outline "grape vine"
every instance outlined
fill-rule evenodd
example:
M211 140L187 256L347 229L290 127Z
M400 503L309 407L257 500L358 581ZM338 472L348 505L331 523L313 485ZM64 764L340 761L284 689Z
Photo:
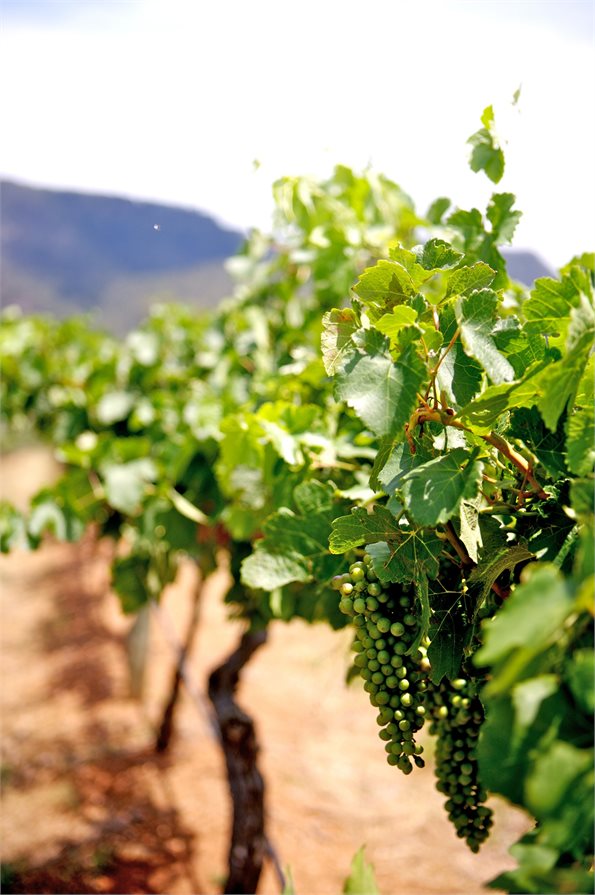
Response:
M123 342L95 331L84 321L55 322L4 312L0 329L5 438L33 431L51 443L65 467L61 481L36 496L25 517L7 504L0 507L0 548L37 547L47 533L77 541L89 525L120 545L111 576L125 611L134 614L161 595L184 557L192 557L206 576L226 550L233 581L226 602L252 633L277 620L298 618L354 628L352 665L375 708L388 763L406 775L425 764L421 732L436 735L435 768L448 815L459 837L475 852L488 836L493 820L487 797L500 795L535 817L535 829L512 848L519 865L492 883L508 892L583 892L592 890L593 686L593 358L595 257L579 254L554 277L539 278L530 290L510 279L501 248L511 241L520 216L512 193L494 192L485 209L462 209L441 197L422 215L399 186L383 177L338 166L325 182L286 177L275 185L277 212L273 233L252 233L231 265L238 287L214 314L197 317L186 309L163 306ZM471 164L498 182L504 166L486 109Z

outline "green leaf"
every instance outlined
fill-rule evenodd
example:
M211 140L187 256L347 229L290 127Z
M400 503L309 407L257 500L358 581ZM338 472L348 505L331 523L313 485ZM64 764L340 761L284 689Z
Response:
M530 367L544 360L547 352L546 341L541 335L529 335L521 328L517 318L509 316L499 321L494 333L494 340L499 351L504 354L515 371L515 379L522 379Z
M100 470L103 476L106 498L109 504L115 509L125 514L132 515L139 510L148 485L157 480L157 470L151 459L145 458L121 464L104 463Z
M511 697L515 712L512 743L515 748L519 748L523 742L529 730L533 725L544 701L557 692L559 688L559 681L556 675L550 674L545 674L519 682L512 688Z
M445 356L438 370L437 383L440 390L445 392L448 399L453 407L463 407L471 401L480 389L483 377L482 367L477 361L466 354L461 344L458 340L451 350Z
M298 554L289 552L283 553L279 552L271 553L256 544L255 551L242 562L241 571L241 580L244 585L251 588L272 591L293 581L306 582L310 580L311 576L309 571L305 566L303 558Z
M464 499L471 500L476 497L481 479L483 464L475 459L476 455L461 448L455 448L449 452L409 471L403 478L402 490L408 515L420 526L435 526L447 521L458 512L461 503Z
M417 393L426 378L426 369L414 346L410 344L401 354L399 359L395 364L390 358L381 355L367 356L359 354L349 362L337 380L337 397L352 407L365 425L378 435L394 435L402 430L417 404Z
M443 677L454 679L458 676L465 644L465 631L461 621L460 614L453 608L435 610L432 616L429 634L430 642L427 655L431 665L430 678L434 684L439 684ZM454 593L453 598L458 601L459 595Z
M426 213L426 217L429 223L436 225L440 224L444 215L451 205L452 204L450 199L446 197L440 197L431 204Z
M419 605L419 625L417 634L408 649L406 654L415 656L423 639L428 636L430 625L430 619L431 609L429 597L429 587L428 578L422 570L415 582L415 592L417 601Z
M327 483L312 480L303 482L296 486L293 493L298 511L302 516L312 518L319 515L332 513L335 505L334 497L335 491L334 487Z
M417 319L417 312L411 307L404 305L399 305L394 308L390 314L385 314L377 321L375 325L378 330L390 338L394 342L402 329L415 323Z
M575 406L568 416L566 428L567 432L566 449L568 466L571 472L579 476L584 476L592 472L595 462L595 410L593 364L591 359L579 383L575 400Z
M372 513L361 507L354 508L349 515L339 517L332 522L332 531L329 542L330 551L335 554L342 554L353 548L375 541L391 538L399 532L398 524L392 514L386 508L377 506Z
M0 499L0 553L7 553L17 549L26 549L28 545L27 540L27 528L23 514L19 511L7 501Z
M67 506L59 499L54 499L48 494L47 499L40 495L33 505L28 521L28 532L34 541L40 538L45 533L50 533L59 540L76 541L81 538L85 527L84 522Z
M522 802L523 761L525 757L511 748L515 719L514 707L511 700L507 695L489 699L486 705L486 715L478 745L478 758L480 774L483 784L493 792L503 794L513 802L518 804Z
M578 306L571 310L568 330L567 345L568 351L562 358L550 366L539 376L543 389L543 396L537 403L545 423L550 429L555 430L559 419L569 402L573 404L579 388L592 349L595 332L595 311L591 303L583 295Z
M534 761L534 755L550 743L562 725L569 722L569 702L561 693L557 676L545 674L513 685L511 692L488 696L486 687L481 694L486 708L486 715L478 745L478 757L481 779L484 785L494 793L499 793L518 805L525 805L524 781Z
M421 263L415 250L407 249L399 244L389 246L389 256L390 260L398 263L405 269L411 278L412 284L417 291L426 281L430 279L434 272L425 268Z
M353 290L368 307L372 311L371 318L373 322L384 313L389 313L395 305L407 303L416 293L416 288L411 276L401 264L382 258L374 267L367 268L361 275Z
M466 141L473 147L469 163L472 170L476 172L484 171L492 182L497 183L501 180L504 172L504 154L497 141L494 128L494 119L493 108L490 104L484 111L481 117L483 126Z
M456 295L464 296L469 295L472 291L490 286L496 275L496 271L482 261L477 261L473 265L461 267L453 271L448 278L448 284L446 294L446 298Z
M324 314L323 319L323 329L321 337L321 344L323 361L326 372L331 377L343 367L354 351L354 345L351 337L358 327L358 323L354 311L348 308L334 309Z
M423 574L432 579L437 577L439 570L439 558L443 549L442 541L431 532L416 531L411 529L401 529L391 540L367 544L367 551L372 557L374 569L382 582L414 582Z
M433 453L430 449L429 440L425 439L417 441L415 454L406 441L395 444L394 440L387 441L379 451L375 465L375 481L373 487L381 488L390 496L394 495L395 491L400 488L403 478L412 470L432 458Z
M415 246L412 251L416 258L418 264L426 271L433 272L440 270L446 270L455 267L463 257L462 253L456 250L448 243L440 239L434 238L422 245Z
M537 408L533 407L521 407L513 410L510 421L509 436L522 441L537 458L554 480L566 477L567 471L563 456L564 446L564 434L560 425L554 433L547 429Z
M333 486L327 483L309 481L300 483L292 493L298 510L297 514L285 506L270 515L263 524L264 537L255 543L254 551L241 563L241 582L251 588L273 591L293 582L305 583L314 580L324 586L337 571L338 561L327 551L332 518L336 511Z
M105 426L109 426L127 418L134 404L134 397L129 392L121 391L111 391L105 393L98 402L96 409L96 415L99 422Z
M464 240L466 253L472 249L475 253L478 248L483 242L486 236L482 214L478 209L474 208L468 211L460 209L455 210L448 218L446 222L447 226L454 228L462 234Z
M544 390L545 376L541 378L541 373L546 373L548 368L545 363L534 369L529 370L526 376L520 381L487 387L479 398L472 401L460 411L460 419L475 432L479 434L489 433L496 425L501 416L515 407L533 405Z
M112 587L119 596L123 611L127 613L134 613L147 603L149 598L149 586L147 581L149 572L150 560L146 555L133 553L129 556L116 558L112 565Z
M506 358L498 351L493 336L496 312L499 301L498 295L491 289L481 289L460 300L457 306L457 317L461 332L461 339L467 354L480 362L494 384L500 384L515 379L514 369Z
M350 874L344 883L343 890L344 895L379 895L379 891L376 883L373 865L365 860L365 846L362 846L355 855L352 861Z
M478 608L489 592L492 586L505 571L513 571L519 563L534 559L536 555L520 543L511 546L506 546L498 550L491 549L486 557L481 557L480 563L471 573L468 580L470 584L478 585L479 591L477 598Z
M285 866L285 882L283 890L281 895L296 895L294 883L290 866Z
M527 777L525 786L527 807L533 812L538 819L554 815L564 803L568 801L570 792L577 779L592 768L592 751L579 749L567 742L558 741L553 743L548 750L537 755L534 764Z
M459 511L459 536L473 562L477 563L479 558L479 551L483 544L479 512L480 499L473 500L462 500Z
M493 194L487 209L486 215L492 226L492 235L499 245L510 243L523 212L511 210L516 198L512 193L503 193L501 194Z
M572 610L573 603L564 580L558 569L549 564L534 564L525 581L515 588L498 614L483 626L484 644L474 656L478 665L489 665L502 660L513 652L517 653L514 663L510 659L508 663L511 675L521 674L522 669L533 656L548 646L560 633L562 624ZM502 675L494 681L500 687L504 686L505 680Z
M523 305L522 312L525 319L525 332L539 334L545 334L565 333L571 308L578 304L581 294L571 276L566 276L559 280L547 277L536 279L530 296Z
M592 715L595 710L595 655L592 649L584 649L576 651L573 655L568 674L569 685L576 702L585 713Z

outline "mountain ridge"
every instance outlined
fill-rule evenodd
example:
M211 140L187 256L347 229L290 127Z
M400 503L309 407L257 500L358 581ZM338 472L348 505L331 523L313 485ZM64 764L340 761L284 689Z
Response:
M17 305L26 313L47 313L62 317L77 313L91 313L99 323L121 333L143 320L152 302L177 300L201 308L212 308L232 291L233 284L223 262L238 251L246 234L218 223L212 215L194 209L129 198L26 185L7 178L0 178L0 305ZM536 277L552 275L552 269L533 251L508 249L505 253L511 276L529 286Z
M239 249L245 234L217 224L212 217L196 210L125 198L27 186L3 178L0 182L0 257L2 264L0 295L3 305L25 302L24 310L52 310L52 304L88 311L101 310L104 294L115 281L138 276L160 278L170 273L174 280L178 275L207 266L222 268L224 261ZM223 295L206 295L204 303L211 306ZM29 303L23 297L25 280L31 293Z

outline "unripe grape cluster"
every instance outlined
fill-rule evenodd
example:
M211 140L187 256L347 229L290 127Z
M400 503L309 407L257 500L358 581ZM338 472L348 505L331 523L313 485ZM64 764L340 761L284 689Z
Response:
M348 572L333 579L333 586L340 594L339 609L351 619L356 631L352 647L354 653L353 664L363 681L372 705L379 709L377 720L389 763L409 775L415 766L424 767L423 746L415 741L427 718L430 733L436 736L435 768L438 790L446 796L445 808L458 836L465 840L472 852L477 852L489 834L492 823L492 811L484 805L488 795L479 782L476 748L483 717L483 708L476 694L474 682L462 677L451 681L444 677L438 685L430 680L431 667L427 654L429 639L421 637L413 584L382 586L373 568L371 558L366 554L362 561L354 562Z
M443 679L439 686L432 688L429 712L431 716L430 733L436 735L435 769L437 778L437 789L447 797L445 806L449 819L453 824L459 837L465 840L471 851L477 852L487 837L493 823L491 810L483 804L488 795L479 782L476 751L478 738L483 718L483 710L479 699L472 691L471 681L461 678L450 681Z
M411 587L398 590L393 585L390 592L382 587L372 566L370 557L366 554L364 561L353 563L346 574L333 579L333 585L341 594L339 609L352 619L356 632L352 647L355 654L353 662L364 682L364 689L368 692L371 704L379 709L377 721L381 729L379 734L385 745L388 763L397 767L405 774L409 774L415 765L423 767L423 745L416 743L415 736L423 726L427 711L428 672L431 666L427 658L427 639L421 641L413 656L407 654L419 633L418 618L413 614L414 598Z

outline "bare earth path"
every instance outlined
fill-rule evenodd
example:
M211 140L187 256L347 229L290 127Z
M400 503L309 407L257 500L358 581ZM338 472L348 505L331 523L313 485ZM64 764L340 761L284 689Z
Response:
M150 634L150 668L142 701L130 698L125 640L131 621L120 613L118 601L109 591L108 548L89 539L78 545L48 543L36 554L19 553L0 558L2 609L1 675L2 689L2 826L4 891L62 893L217 893L225 872L230 809L222 757L206 717L184 693L177 720L177 733L169 755L157 757L153 750L154 729L171 675L172 655L161 630L153 624ZM476 857L457 839L446 819L430 766L406 778L387 765L374 721L375 713L359 686L344 686L350 635L296 622L273 625L269 641L247 666L238 699L254 718L262 747L261 768L266 779L269 833L283 866L290 865L298 895L339 895L353 854L364 842L383 895L459 895L482 892L482 884L512 863L506 849L529 826L526 818L497 801L494 834ZM226 575L222 570L203 597L198 637L190 661L193 676L204 692L209 671L235 646L242 628L228 619L220 598ZM55 472L46 452L31 449L2 458L3 494L19 502ZM188 565L163 602L180 633L186 626L195 571ZM268 865L258 892L279 893L278 878Z

